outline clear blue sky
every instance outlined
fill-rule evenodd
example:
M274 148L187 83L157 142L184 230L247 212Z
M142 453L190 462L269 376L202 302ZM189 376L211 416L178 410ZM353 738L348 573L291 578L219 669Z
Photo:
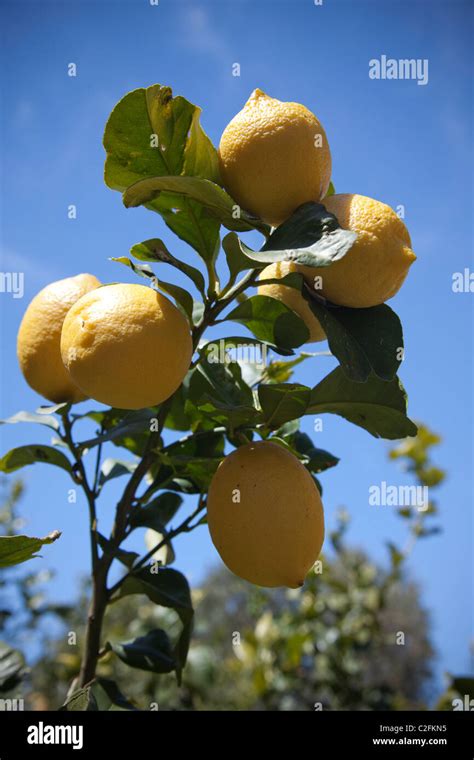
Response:
M103 282L134 277L107 257L125 255L132 244L159 235L176 255L190 258L194 254L170 235L159 217L143 209L125 211L119 195L103 185L102 133L107 116L118 99L132 88L163 83L203 108L202 124L216 145L224 127L257 86L278 99L302 102L317 114L326 129L333 156L333 179L338 192L358 192L404 208L417 259L402 290L391 303L404 322L406 358L401 369L412 418L426 422L444 437L436 458L449 475L439 494L443 534L419 543L409 564L411 576L421 584L439 656L438 673L469 671L469 640L473 634L473 449L472 294L451 292L452 273L474 267L472 259L472 6L469 2L328 0L319 8L310 0L193 2L161 0L156 8L146 0L78 2L22 1L2 4L2 144L3 162L1 251L3 271L25 272L25 298L14 300L10 294L0 294L2 322L2 417L39 406L40 398L26 386L16 365L15 342L19 322L30 298L48 282L84 271L95 273ZM405 530L389 508L368 507L368 487L383 480L394 484L410 482L387 458L388 444L334 416L326 416L317 443L342 458L339 466L322 477L328 526L333 525L336 507L346 504L352 513L351 542L367 549L376 560L385 561L385 540L403 540ZM89 562L85 506L67 504L68 477L43 465L22 471L28 488L22 506L29 534L38 535L59 527L63 538L44 552L44 564L58 570L50 591L58 598L69 598ZM196 583L219 560L204 528L176 543L177 565ZM381 57L429 59L429 83L422 87L414 81L373 80L368 77L369 59ZM19 425L1 429L2 450L29 442L49 442L46 430ZM306 363L296 378L313 385L334 365L328 357ZM102 525L110 520L118 491L117 480L103 492ZM67 205L77 204L78 220L67 220ZM69 62L77 63L77 78L66 76ZM241 77L231 76L234 62L241 65Z

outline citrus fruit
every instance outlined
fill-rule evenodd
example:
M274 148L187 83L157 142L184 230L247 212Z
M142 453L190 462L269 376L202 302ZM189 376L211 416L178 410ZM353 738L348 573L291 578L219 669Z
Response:
M277 226L290 216L297 207L308 201L319 201L326 193L331 179L331 156L325 131L316 116L303 105L291 102L282 102L267 95L259 89L255 89L244 107L231 121L223 132L218 151L222 183L233 199L244 209L273 226Z
M189 368L192 356L192 344L188 320L164 295L149 287L135 284L113 284L89 293L77 301L65 319L61 339L61 349L63 361L75 383L92 398L110 406L127 409L137 409L156 405L168 398L179 386Z
M357 233L357 239L343 258L324 268L303 267L302 271L308 283L318 285L318 293L337 305L358 308L366 308L384 303L397 293L404 281L411 265L417 259L411 248L411 240L406 226L392 208L381 202L365 196L354 194L336 194L324 199L323 203L327 210L334 214L343 229L351 230Z
M60 348L61 331L64 319L69 309L82 295L100 286L100 282L91 274L80 274L76 276L56 281L43 288L33 299L27 308L20 325L17 341L17 354L21 370L29 386L50 401L55 403L80 401L86 398L83 392L74 384L62 362Z
M271 297L282 302L289 308L293 310L305 323L309 330L308 343L317 342L325 340L326 336L319 321L311 310L307 302L298 290L289 286L275 284L259 285L257 294ZM302 268L293 262L277 262L263 269L260 275L260 279L280 279L293 272L300 272Z
M223 561L233 573L254 584L267 587L285 586L294 588L302 585L306 575L317 559L322 546L324 535L324 516L319 492L312 477L301 462L289 451L269 441L246 444L235 450L222 461L212 479L207 498L208 523L212 540Z

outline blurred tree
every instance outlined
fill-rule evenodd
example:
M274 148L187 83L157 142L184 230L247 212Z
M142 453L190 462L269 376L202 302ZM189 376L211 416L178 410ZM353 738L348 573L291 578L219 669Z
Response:
M260 709L264 710L353 709L395 709L424 708L428 694L433 653L429 638L429 617L421 605L418 587L407 579L403 561L417 539L433 532L425 523L438 511L432 500L425 513L405 508L399 510L408 527L409 539L404 550L390 544L388 570L375 565L364 552L346 546L349 516L346 510L339 511L336 528L330 536L331 554L323 557L300 591L258 589L222 569L212 572L194 596L196 607L196 627L181 689L170 674L159 676L139 670L132 671L110 652L103 651L98 674L126 685L126 696L142 709ZM44 655L32 672L34 694L46 695L52 708L65 699L67 686L78 671L81 635L75 645L70 646L64 636L49 641ZM160 626L168 629L176 613L163 610L132 596L110 607L106 621L106 635L110 641L132 639ZM392 448L390 457L399 459L420 485L429 484L432 489L442 482L445 473L432 466L428 450L440 440L422 425L418 437ZM68 617L68 630L81 632L86 596L85 589Z
M426 523L438 512L432 499L424 513L401 507L399 516L407 522L409 537L403 550L389 543L389 567L379 567L362 551L346 546L349 512L340 509L335 530L329 535L331 547L300 590L262 589L246 583L223 568L211 572L200 589L195 590L196 626L181 688L172 674L160 675L126 666L112 652L104 650L100 659L99 676L116 680L132 703L140 709L182 710L191 709L313 710L324 709L425 709L431 699L430 684L433 651L429 636L429 616L421 605L418 587L408 579L404 563L416 540L436 531ZM33 668L28 683L27 706L31 709L55 709L63 702L78 671L88 593L84 583L73 606L60 608L45 604L32 604L23 590L23 624L30 619L33 630L43 616L52 612L60 615L63 623L59 636L42 637L42 655ZM179 629L176 613L144 601L144 597L130 597L111 606L106 619L106 636L109 641L131 640L157 628ZM433 466L428 452L440 439L422 425L417 439L402 442L390 451L390 458L400 460L405 470L412 473L417 483L435 488L444 479L443 471ZM8 500L2 513L4 527L16 519ZM450 692L459 686L459 678L439 703L451 710ZM21 589L27 577L16 579Z

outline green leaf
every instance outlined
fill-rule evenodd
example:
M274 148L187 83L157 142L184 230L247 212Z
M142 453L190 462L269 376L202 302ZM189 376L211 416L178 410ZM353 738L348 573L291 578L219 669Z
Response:
M302 454L306 467L312 472L319 473L334 466L339 462L338 458L326 451L315 447L310 437L307 434L297 431L289 436L290 443L301 456Z
M172 672L175 668L175 659L170 640L166 632L160 629L155 629L145 635L124 643L115 643L107 642L105 646L107 651L112 651L126 664L131 667L156 673L167 673Z
M335 216L326 210L322 203L308 202L299 207L292 216L275 229L269 237L259 252L255 252L241 242L241 247L245 255L259 264L266 264L283 261L289 261L312 267L325 267L343 258L356 240L356 233L341 228Z
M295 348L306 342L309 337L309 331L304 322L290 309L281 302L268 296L260 295L255 295L240 304L225 316L224 320L234 321L243 324L259 339L284 348Z
M49 427L57 431L61 428L59 422L53 415L38 413L33 413L25 411L21 411L8 418L0 421L0 424L15 424L20 422L27 423L38 423Z
M42 538L36 538L23 535L7 536L0 536L0 567L5 567L22 563L32 558L40 556L37 553L43 545L50 544L57 540L61 535L60 531L56 530Z
M74 692L58 710L63 711L122 711L137 710L137 708L127 700L119 690L115 682L109 679L101 677L95 679L85 687Z
M286 384L261 384L258 389L258 395L262 410L265 423L271 428L276 429L289 420L298 419L304 415L310 401L311 389L303 385L294 383Z
M153 422L157 422L158 408L153 407L144 409L131 411L114 409L110 409L106 411L92 411L83 416L92 419L97 422L104 428L104 432L94 438L83 441L78 444L82 449L88 448L89 449L101 443L111 441L117 445L122 445L125 440L129 437L144 433L149 434Z
M205 281L203 275L199 270L192 266L175 258L169 251L161 239L151 239L135 245L130 250L131 255L140 260L148 262L161 262L169 264L185 274L192 280L197 289L204 298L205 292Z
M131 594L144 594L155 604L175 610L182 621L182 631L174 650L178 681L179 683L188 652L194 612L192 605L190 590L186 578L179 572L170 568L160 569L157 574L152 574L149 568L143 568L125 579L113 601L123 598Z
M172 283L166 282L160 279L156 278L156 286L174 299L177 305L188 320L191 327L193 324L194 300L188 291Z
M21 681L26 670L23 656L18 650L14 649L4 642L0 640L0 694L7 692L16 687Z
M347 375L354 381L365 382L372 371L383 380L390 380L394 378L400 365L403 351L403 335L400 320L393 310L385 304L365 309L352 309L344 307L328 308L311 296L311 290L307 285L302 292L313 312L320 322L326 334L331 352L336 356Z
M398 378L388 382L381 380L372 374L366 383L353 382L345 374L339 366L311 391L311 399L306 414L334 413L365 429L375 437L390 439L397 439L416 435L417 429L415 425L406 415L406 395L402 385Z
M404 559L404 555L396 546L396 545L391 542L385 542L388 548L390 553L391 564L394 569L398 569Z
M7 473L13 472L26 466L39 462L51 464L59 467L72 474L72 470L71 463L65 455L53 447L41 444L31 444L12 449L0 459L0 471Z
M105 483L120 476L130 474L136 469L137 464L134 462L129 462L112 458L108 458L102 463L99 480L99 484L101 487Z
M207 347L201 351L202 359L196 366L191 378L189 389L189 398L198 409L201 414L220 424L230 427L231 430L243 424L250 424L256 421L259 415L258 411L255 407L252 390L242 378L242 372L239 364L235 362L225 364L212 361L212 355L207 352Z
M201 110L181 96L173 97L171 88L156 84L146 89L141 88L128 93L117 103L107 122L104 135L104 147L107 153L105 168L105 183L113 189L123 191L134 183L146 177L186 174L192 176L205 177L212 180L218 180L218 163L215 148L200 126L199 121ZM158 146L153 139L154 134L158 139Z
M105 171L105 183L114 190L126 191L123 202L128 206L142 205L161 214L167 225L180 237L195 248L205 260L215 259L219 238L219 221L209 216L206 208L189 194L183 195L173 181L190 179L211 184L218 179L218 163L216 150L199 125L200 109L180 96L173 98L171 88L154 85L146 89L139 89L129 93L114 108L107 123L104 136L104 146L107 152ZM150 189L148 183L165 178L169 183Z
M331 181L329 185L329 187L325 197L326 198L330 197L330 196L335 194L335 188L333 182ZM324 203L324 198L323 200L323 205Z
M140 555L137 553L124 550L111 544L111 543L107 538L97 531L96 534L98 543L105 555L114 557L130 570L133 567Z
M146 264L136 264L127 257L123 256L119 257L110 257L109 260L117 263L120 263L129 268L138 276L142 277L148 280L148 281L156 279L156 277L152 269Z
M132 510L130 517L130 524L131 528L146 527L161 533L166 525L175 515L182 503L182 498L174 492L163 492L145 506L137 507Z
M283 383L290 379L293 374L293 368L312 355L308 354L302 353L294 359L288 361L272 360L267 366L265 370L265 381L273 383Z
M230 232L222 239L222 247L225 253L231 279L230 282L234 282L238 274L243 271L259 266L245 254L240 240L238 236L235 232Z
M206 395L228 407L239 406L253 406L253 396L251 388L244 382L239 364L234 362L224 364L213 360L212 356L205 349L200 351L202 359L196 366L191 377L189 387L189 399L198 406Z
M143 205L161 214L168 223L167 214L174 208L185 211L187 202L192 204L192 208L200 207L200 213L218 225L222 224L230 230L241 231L248 231L256 228L265 234L269 229L267 225L242 211L235 215L235 202L220 186L209 180L193 176L166 176L161 175L148 177L129 185L123 196L124 205L128 208Z
M474 699L474 678L469 676L453 676L452 679L451 687L460 694L464 695L468 695L470 699Z

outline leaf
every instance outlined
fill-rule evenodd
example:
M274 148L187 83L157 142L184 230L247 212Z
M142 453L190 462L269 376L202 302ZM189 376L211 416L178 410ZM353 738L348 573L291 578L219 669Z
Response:
M130 517L130 524L132 528L145 527L150 528L161 533L166 525L174 516L180 507L183 501L181 497L175 493L169 492L163 492L145 506L137 507L132 510Z
M122 441L129 436L135 436L140 433L144 433L149 434L153 422L157 420L158 408L153 407L144 409L129 411L125 410L111 409L104 411L92 411L82 416L92 419L100 424L105 429L103 433L94 438L83 441L78 444L82 449L88 448L89 449L101 443L111 441L120 446L119 438Z
M173 97L171 88L156 84L145 89L141 88L128 93L117 103L107 122L104 135L104 147L107 153L105 165L105 183L113 189L123 191L136 182L147 177L188 174L218 180L218 163L215 148L200 126L199 121L201 110L181 96ZM155 135L158 139L158 146L151 138Z
M18 650L14 649L4 642L0 640L0 693L5 693L16 687L21 681L26 670L23 656Z
M130 250L131 255L140 260L150 262L161 262L169 264L185 274L192 280L197 289L204 298L205 292L205 281L203 275L199 270L192 266L175 258L169 251L161 239L156 239L147 240L139 244L134 245Z
M101 677L95 679L85 687L74 692L59 709L61 711L121 711L138 710L135 706L127 700L119 690L115 682L109 679Z
M131 552L112 545L110 541L107 538L97 531L96 534L98 543L105 555L114 557L130 570L133 567L140 555L135 552Z
M60 429L59 421L52 415L40 413L33 413L25 411L21 411L8 418L0 421L0 424L15 424L20 422L29 423L38 423L49 427L57 431Z
M298 453L303 456L306 467L312 472L319 473L338 464L339 458L322 449L315 447L312 440L307 434L303 433L298 430L289 436L289 440Z
M71 463L65 455L53 447L41 444L31 444L12 449L0 459L0 472L10 473L31 464L38 462L48 463L60 467L72 475L72 470Z
M60 531L56 530L42 538L36 538L23 535L7 536L0 536L0 567L5 567L22 563L32 558L39 556L37 553L43 545L50 544L57 540L61 535Z
M176 671L179 683L188 652L194 612L192 605L190 590L186 578L179 572L170 568L160 569L157 574L152 574L149 568L143 568L127 578L118 589L117 595L111 601L116 601L131 594L144 594L155 604L175 610L181 619L182 625L182 630L174 651L176 662Z
M71 409L71 402L62 402L60 403L46 406L46 405L38 407L36 410L37 414L51 415L57 413L62 416Z
M298 419L304 415L309 403L311 392L310 388L300 384L292 383L286 384L261 384L258 389L258 395L262 410L265 423L274 430L289 420Z
M353 382L344 373L339 366L311 390L311 400L305 414L334 413L365 429L375 437L395 439L416 435L417 429L413 422L406 416L406 394L398 377L389 382L381 380L374 375L370 376L366 383Z
M309 354L302 353L294 359L288 361L272 360L267 366L264 374L266 382L277 383L283 383L290 379L293 374L293 368L308 358L310 358Z
M290 309L281 302L268 296L260 295L255 295L240 304L225 316L225 320L234 321L243 324L259 339L284 348L295 348L306 342L309 337L309 331L304 322Z
M159 213L172 231L195 248L205 260L213 260L217 253L219 237L219 221L209 215L202 204L195 201L191 195L182 195L174 184L172 180L194 180L211 184L218 179L218 164L216 150L199 124L200 109L185 99L179 96L173 98L171 88L157 85L144 89L139 89L129 93L119 102L112 112L107 123L104 136L104 146L107 152L105 167L105 183L113 189L125 191L124 202L127 207L141 205ZM163 179L171 180L168 184L150 191L149 183Z
M236 362L226 363L215 362L206 349L200 350L201 360L196 366L191 377L189 387L189 399L198 406L206 396L228 407L246 406L253 407L253 396L251 388L243 381L240 367Z
M398 569L404 559L404 555L396 546L396 545L391 542L385 542L388 548L390 553L391 563L393 568Z
M130 474L136 469L137 464L134 462L129 462L107 457L102 464L99 479L99 485L102 486L107 482L123 475Z
M338 359L345 372L354 381L365 382L372 371L383 380L390 380L394 378L400 365L403 348L403 335L400 320L393 310L385 304L364 309L352 309L344 307L328 308L310 296L311 289L306 285L302 292L313 312L320 322L327 336L330 350Z
M324 205L313 202L309 202L302 205L284 222L272 232L259 252L255 252L242 243L240 244L245 255L259 264L285 261L289 261L312 267L325 267L343 258L356 240L356 233L341 228L336 217L325 209Z
M331 181L329 185L329 187L325 197L326 198L330 197L330 196L335 194L335 188L333 182ZM323 200L323 205L324 203L324 198Z
M130 641L122 643L115 643L107 642L105 646L107 651L112 651L126 664L131 667L156 673L167 673L172 672L175 668L175 659L170 640L166 632L160 629L155 629L142 636Z
M165 222L172 232L189 245L207 262L214 262L219 251L220 239L220 224L218 220L208 214L205 206L187 197L188 196L163 192L151 203L145 207L160 214Z
M225 253L231 279L230 281L234 282L238 274L243 271L256 267L256 263L252 260L244 253L241 242L238 236L235 232L230 232L222 239L222 247Z
M132 270L135 274L146 279L150 282L150 281L155 279L155 275L152 269L146 264L136 264L127 257L123 256L119 257L110 257L110 261L122 264L126 266Z
M159 175L150 177L130 184L124 193L123 198L124 205L128 208L143 205L161 214L168 223L166 211L170 212L173 207L181 210L186 210L186 203L191 203L193 208L199 207L204 215L213 223L222 224L230 230L241 231L247 231L257 229L265 234L269 229L267 225L239 209L239 215L235 215L235 202L220 186L211 181L194 176Z
M192 328L193 322L194 300L188 291L172 283L166 282L160 279L156 278L156 286L169 295L175 300L177 305L184 314Z
M468 695L469 699L474 699L474 678L469 676L453 676L452 679L451 687L461 695Z
M163 533L152 529L148 529L145 534L145 544L147 549L147 553L153 550L151 557L152 560L162 566L167 566L173 563L176 559L174 551L170 541L163 543L167 536L167 532L163 529Z

